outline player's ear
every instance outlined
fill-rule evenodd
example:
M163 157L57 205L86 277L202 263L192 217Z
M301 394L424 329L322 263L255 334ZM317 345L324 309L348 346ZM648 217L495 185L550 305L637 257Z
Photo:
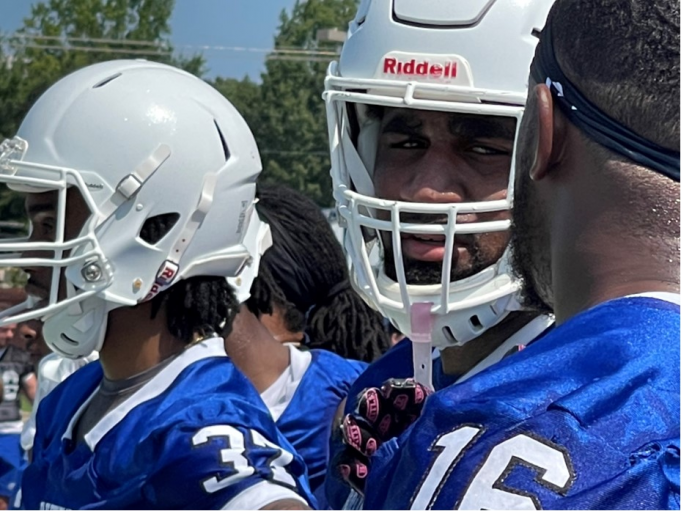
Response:
M533 180L539 181L558 168L563 159L567 140L567 121L558 108L555 108L554 100L549 87L544 84L537 84L531 92L534 96L537 131L537 141L536 156L534 164L530 170L530 175Z
M530 170L530 177L537 182L546 176L550 162L553 145L553 102L550 91L546 85L542 84L537 84L530 93L535 96L530 99L534 102L534 107L532 111L535 117L533 121L537 127L536 150L534 162Z

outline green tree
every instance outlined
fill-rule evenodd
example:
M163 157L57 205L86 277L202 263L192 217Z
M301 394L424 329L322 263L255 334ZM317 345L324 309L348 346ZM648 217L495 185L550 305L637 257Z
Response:
M24 19L23 26L13 35L0 37L0 140L14 135L26 113L41 94L51 85L67 74L85 66L98 62L115 59L145 58L178 66L199 76L205 72L204 56L176 57L169 41L170 29L169 22L174 6L174 0L46 0L32 5L30 16ZM17 208L21 207L21 198L4 187L0 192L0 220L11 220L17 218Z
M208 82L226 97L242 115L253 132L258 132L261 119L259 112L261 100L260 95L261 93L259 85L246 76L244 79L240 80L229 78L222 78L220 77Z
M14 134L21 120L38 97L57 80L76 69L101 61L126 58L143 58L177 65L200 76L205 70L205 61L199 54L189 58L174 57L169 40L170 30L169 21L174 5L174 0L46 0L32 5L30 14L16 33L2 39L4 50L0 55L0 139Z
M331 58L317 58L303 55L299 56L291 55L287 61L278 54L266 62L266 70L262 75L258 119L253 121L252 127L256 136L263 159L263 180L288 184L309 196L321 206L333 205L325 108L321 97L326 70ZM357 0L297 0L290 15L285 11L281 13L279 30L275 38L275 48L301 48L309 50L338 50L338 44L316 41L317 30L327 28L345 28L357 9Z

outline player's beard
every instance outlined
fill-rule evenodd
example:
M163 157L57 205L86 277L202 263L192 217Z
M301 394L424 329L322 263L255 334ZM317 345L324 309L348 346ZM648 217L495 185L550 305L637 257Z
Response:
M495 233L457 235L455 242L464 245L469 253L465 260L459 260L458 253L455 247L452 255L450 281L453 282L461 280L476 274L497 262L503 253L507 243L507 233ZM443 262L439 261L434 262L411 259L403 256L406 283L410 285L433 285L442 283ZM394 254L391 245L387 244L384 253L383 262L386 276L392 280L397 281L397 275ZM432 214L429 219L413 217L403 221L411 223L439 223L432 219Z
M528 171L520 173L515 185L513 216L511 231L510 254L512 270L516 277L522 282L521 303L527 309L548 313L552 312L551 264L549 254L549 235L540 201L535 194ZM528 168L526 159L521 156L519 170Z

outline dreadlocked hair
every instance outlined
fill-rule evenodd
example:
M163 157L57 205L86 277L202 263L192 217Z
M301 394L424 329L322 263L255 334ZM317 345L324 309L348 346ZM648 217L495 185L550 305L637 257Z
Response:
M233 290L224 277L197 276L184 280L180 280L165 291L155 296L151 301L152 307L151 318L155 318L165 304L168 329L172 335L188 344L198 339L215 335L230 335L233 321L238 311L239 305ZM170 213L152 217L146 220L138 236L146 242L153 245L157 243L172 229L179 219L179 213Z
M314 309L308 320L308 326L307 331L310 337L310 347L327 349L347 358L371 362L380 357L390 346L390 339L383 325L382 316L367 305L349 286L347 291L338 294L335 299Z
M249 310L253 313L259 316L263 314L274 314L275 306L283 313L285 326L290 332L300 332L305 330L306 326L306 320L305 313L298 309L296 305L288 300L281 286L277 281L265 258L269 250L261 260L258 272L258 276L254 282L250 291L250 297L246 304Z
M247 306L256 315L271 314L275 305L282 311L287 328L293 332L304 331L308 337L308 347L326 349L347 358L372 362L388 349L390 342L380 314L371 309L351 287L343 250L326 218L315 203L295 190L281 185L274 186L260 185L257 194L259 201L256 207L259 214L272 228L273 246L264 254L259 267L259 274L253 284Z

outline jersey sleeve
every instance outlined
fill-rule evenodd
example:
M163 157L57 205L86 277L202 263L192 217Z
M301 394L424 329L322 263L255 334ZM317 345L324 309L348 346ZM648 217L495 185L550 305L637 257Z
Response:
M194 429L184 426L167 434L162 442L163 448L156 468L142 489L144 496L154 508L197 509L225 509L242 508L249 495L256 497L261 506L285 498L296 499L311 504L306 488L304 467L291 452L271 442L256 430L228 424L214 424ZM257 486L258 491L251 490Z

